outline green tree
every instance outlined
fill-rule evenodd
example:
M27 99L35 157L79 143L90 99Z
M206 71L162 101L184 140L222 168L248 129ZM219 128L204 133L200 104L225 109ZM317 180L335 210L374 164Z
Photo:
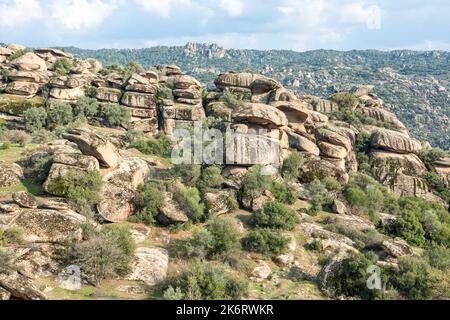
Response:
M260 229L253 231L249 232L242 240L242 245L244 249L251 252L255 252L265 254L281 254L286 252L291 241L290 237L283 235L278 232L275 232L268 229Z
M64 76L68 74L73 67L73 62L66 58L60 58L56 60L54 64L53 69L56 74L60 76Z
M89 118L94 117L98 114L99 110L99 104L97 100L93 98L82 96L84 97L79 97L76 104L74 108L74 115L77 117L84 117Z
M68 124L72 122L73 120L73 112L72 107L70 104L66 103L56 103L48 112L48 122L57 125L63 126Z
M259 210L252 215L252 222L254 226L262 228L269 228L287 230L293 230L298 222L298 218L296 212L285 205L275 201L273 202L269 202L265 204L262 210Z
M103 115L108 125L112 127L118 127L129 122L131 118L131 114L128 108L124 106L118 104L114 104L110 103L105 106L103 110Z
M27 109L24 113L24 115L25 127L27 131L32 132L39 130L45 127L47 118L48 116L46 111L45 108L40 108L32 107L34 108Z
M297 180L300 175L300 169L304 162L304 159L302 155L297 151L292 151L290 155L284 160L281 172L284 179L292 181L293 180Z

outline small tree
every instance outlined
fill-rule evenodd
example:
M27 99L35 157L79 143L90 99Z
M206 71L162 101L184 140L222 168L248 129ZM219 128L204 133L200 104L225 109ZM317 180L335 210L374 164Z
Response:
M76 117L84 117L89 118L94 117L98 114L99 110L99 105L97 100L96 99L83 96L84 97L79 97L76 104L74 108L74 113Z
M256 212L252 215L252 222L254 226L264 228L270 228L288 230L293 230L298 222L298 218L295 211L280 203L275 201L273 202L269 202L264 205L263 209Z
M129 110L129 109L124 106L117 104L109 104L104 107L103 114L106 121L109 126L113 127L117 127L121 125L125 124L129 122L131 118L131 114Z
M54 72L60 76L64 76L68 74L72 68L73 66L73 62L66 58L60 58L56 60L53 67Z
M136 216L138 220L148 224L153 224L156 222L156 218L159 213L160 208L164 205L164 199L161 193L160 187L157 182L149 182L139 186L137 192L136 196L134 200L138 212Z
M27 109L24 113L25 126L27 131L32 132L39 130L45 127L47 118L48 116L46 111L45 108L40 108L32 107L34 108Z
M51 108L48 112L48 122L56 125L60 125L63 126L68 124L72 122L73 120L73 114L72 107L70 104L64 103L57 103L56 105Z
M432 292L431 288L432 284L431 269L428 263L424 260L412 257L401 257L399 260L399 268L395 275L393 282L400 292L412 299L430 299Z
M244 249L251 252L255 252L265 254L279 254L284 253L288 250L288 246L291 241L290 237L283 235L278 232L274 232L268 229L261 229L249 232L242 240L242 245Z
M304 158L298 151L294 151L284 160L281 172L284 179L289 180L297 180L300 175L300 169L304 162Z

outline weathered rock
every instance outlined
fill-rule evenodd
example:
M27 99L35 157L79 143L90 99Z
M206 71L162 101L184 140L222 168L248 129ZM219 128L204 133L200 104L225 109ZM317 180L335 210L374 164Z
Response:
M324 128L326 127L321 127L316 130L316 137L318 140L326 142L333 145L338 146L344 147L347 151L351 151L353 147L352 146L352 142L350 138L343 132L335 132L339 130L340 129L330 127Z
M89 171L99 171L99 164L98 160L94 157L76 153L56 153L53 158L53 162L56 163L77 167L85 169Z
M191 105L180 104L176 103L174 107L174 117L177 121L178 120L199 121L205 118L205 113L203 107L200 105L193 106Z
M266 125L277 127L288 126L288 120L283 112L274 107L268 105L252 103L243 103L241 108L233 112L233 118L238 122L242 121L251 123L255 124Z
M318 178L320 180L326 177L333 177L339 180L343 184L347 183L349 178L348 174L343 169L338 167L334 164L326 160L320 159L307 159L301 169L302 171L302 182L311 182Z
M214 102L207 105L206 112L207 116L211 116L217 118L219 118L227 122L231 122L232 120L232 114L233 110L226 105L225 103L219 102Z
M35 49L34 52L39 55L42 54L49 54L55 57L62 58L66 58L70 60L71 60L74 58L72 54L56 49L50 48L38 48L40 49Z
M274 258L274 261L279 265L285 267L293 264L295 259L294 255L290 253L289 254L285 254L279 255Z
M341 201L337 199L336 198L333 202L332 208L333 212L334 212L338 214L346 214L348 213L348 209L346 205Z
M38 92L39 88L39 84L30 82L19 81L15 81L8 84L5 90L6 93L17 95L26 96L32 96L36 94Z
M394 224L397 220L397 216L389 214L382 213L378 213L378 215L379 223L380 227L388 229L392 226L394 225Z
M18 191L20 192L15 192L11 195L15 203L19 205L20 207L25 208L33 209L37 208L37 202L34 196L28 192L24 191Z
M22 275L17 272L13 272L9 274L0 273L0 288L3 288L10 293L11 296L17 299L28 300L46 300L47 298L44 293L40 292L32 283L30 279Z
M345 236L326 230L319 226L311 223L301 223L301 227L306 236L316 239L332 240L340 243L342 250L346 251L350 245L351 248L354 244L353 240Z
M126 92L123 96L121 100L121 103L125 105L130 107L141 108L149 108L154 109L156 106L156 99L155 95L151 94L142 93L136 92Z
M284 112L289 122L289 126L293 126L295 124L302 124L306 122L309 116L309 111L307 108L306 104L299 101L290 102L288 101L278 101L276 102L272 102L271 105Z
M10 299L11 297L11 293L5 289L4 290L1 286L0 289L0 301L5 301Z
M257 281L261 281L267 279L270 275L272 271L268 264L262 260L260 260L258 266L254 268L254 269L252 272L252 276L256 278Z
M164 200L164 205L160 208L160 212L156 219L163 225L177 224L181 224L185 223L190 220L177 203L173 200L173 194L168 192L163 192Z
M374 88L374 86L370 85L361 85L357 86L354 86L350 91L354 96L358 98L364 96L368 95Z
M339 252L325 265L323 267L317 276L317 282L320 290L324 293L330 296L335 296L335 290L331 282L331 278L340 267L341 267L342 263L346 256L346 252Z
M356 112L358 112L370 117L376 120L381 121L389 125L394 128L398 131L403 133L407 133L407 130L403 123L400 122L396 116L396 115L384 109L378 108L373 108L363 107L359 106L356 110Z
M160 248L146 248L145 247L136 249L135 254L137 260L134 264L132 273L126 279L137 281L143 281L146 285L150 285L150 286L158 284L162 282L166 279L169 260L169 255L167 250Z
M252 90L252 94L260 94L270 92L274 90L280 89L282 87L280 83L277 81L273 79L263 76L258 76L260 77L256 77L250 85L250 89Z
M339 106L335 103L329 100L321 99L322 98L307 96L309 97L303 97L301 100L308 102L310 108L314 111L322 113L330 113L339 111Z
M394 152L399 153L413 153L418 154L422 147L420 142L414 139L410 138L405 135L395 131L384 129L380 129L372 134L371 141L371 147L376 149L380 149Z
M60 100L75 101L80 97L84 96L85 92L84 88L80 87L75 88L64 89L58 88L52 88L50 91L50 95L52 98Z
M45 62L45 61L35 54L31 52L29 52L16 59L12 61L11 60L11 64L19 70L24 71L47 71L47 66Z
M375 175L379 181L383 182L393 173L404 173L408 175L413 175L420 176L424 175L427 171L425 166L418 156L411 154L402 154L383 151L375 151L370 154L373 159L375 169Z
M10 81L29 82L41 84L46 83L49 81L49 77L44 73L42 72L28 71L22 71L14 70L9 74L8 78Z
M396 239L391 239L383 241L382 245L385 255L384 259L394 258L395 259L404 256L410 256L414 254L413 250L412 249L405 240L398 238L394 238Z
M298 134L292 132L288 132L289 142L289 147L292 148L296 149L299 151L306 152L319 157L320 151L316 144L310 140Z
M121 101L122 95L123 94L121 90L115 88L111 88L101 87L97 89L96 97L99 101L103 102L118 103Z
M10 226L19 227L24 231L24 237L26 241L33 242L41 242L60 243L71 237L79 238L80 240L82 233L81 224L87 221L85 217L69 210L65 211L59 211L39 209L23 209L19 215L11 222Z
M133 202L137 187L144 182L150 173L150 169L148 165L144 160L137 158L131 158L122 161L117 169L108 173L103 177L103 181L99 196L99 202L97 206L97 209L100 215L106 220L110 222L118 222L125 221L134 213L135 209Z
M173 81L173 85L175 89L200 89L201 85L199 81L194 78L190 76L184 75L178 75L174 77Z
M334 145L323 141L319 141L318 144L317 144L320 150L322 155L329 158L340 159L344 159L348 156L348 152L345 147Z
M207 210L210 215L216 215L216 216L225 214L231 211L232 207L230 201L236 198L234 191L226 190L222 190L212 193L205 193L204 198L205 205Z
M10 187L19 184L24 177L23 169L18 165L16 164L8 164L4 162L0 161L0 187Z
M241 184L245 175L246 174L248 169L246 167L232 166L226 166L222 171L222 175L226 180L225 185L226 183L229 187L233 187L235 190L240 189Z
M228 73L220 74L214 82L217 88L222 89L231 87L244 88L250 88L250 85L257 79L261 77L261 75L252 73L235 73L232 72Z
M110 168L114 168L119 164L120 158L116 147L108 140L98 134L91 131L78 129L79 130L73 130L68 134L64 135L64 138L72 142L76 143L83 154L92 156L98 159L101 165Z

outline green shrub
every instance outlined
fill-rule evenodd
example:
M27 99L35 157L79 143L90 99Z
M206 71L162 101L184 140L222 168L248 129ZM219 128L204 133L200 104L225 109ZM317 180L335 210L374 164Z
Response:
M309 212L313 214L323 210L331 205L333 199L323 183L317 179L310 183L306 187L306 194L309 201L311 205Z
M448 157L448 153L441 149L437 148L432 148L434 149L422 149L419 154L419 156L423 163L430 169L432 168L432 163L442 158Z
M327 177L323 179L321 181L325 187L328 191L334 191L338 192L342 191L343 188L341 184L336 178L332 177Z
M204 205L201 201L200 193L197 188L193 187L188 187L182 185L175 188L174 193L174 198L177 203L184 209L189 218L195 222L202 220L204 216Z
M129 61L124 71L125 73L125 77L130 77L132 74L137 73L144 72L145 70L142 66L142 65L135 61Z
M24 115L25 127L27 131L32 132L39 130L45 127L47 119L48 116L45 108L38 107L32 107L34 108L27 109L24 113Z
M441 245L431 244L427 249L425 253L430 265L433 267L444 271L449 269L450 267L450 249L447 247Z
M353 94L349 93L336 93L331 97L331 101L332 101L339 105L340 108L345 109L353 109L358 103L358 99Z
M137 212L136 216L137 220L143 222L147 224L153 224L156 222L156 218L159 213L160 209L164 203L164 199L161 193L160 187L157 182L148 182L138 187L134 202L136 206Z
M227 273L223 267L216 267L211 264L199 263L194 263L180 276L172 281L164 295L170 295L166 292L178 292L176 296L182 296L186 300L238 300L247 294L248 286L246 282Z
M56 74L60 76L63 76L68 75L73 66L73 64L69 59L65 58L60 58L56 60L54 64L53 69Z
M241 105L241 100L239 99L229 91L227 90L226 90L220 95L219 100L220 101L224 102L228 107L234 110L240 107Z
M271 176L266 175L262 174L262 170L261 166L255 166L250 168L244 177L241 186L241 194L242 198L247 197L254 199L262 195L264 191L269 190L272 182Z
M90 86L87 90L87 94L86 92L87 97L94 98L96 98L98 93L98 88L94 86Z
M425 244L425 232L418 218L413 212L409 211L402 211L400 215L397 219L394 225L394 233L398 236L404 239L413 245L422 246Z
M282 170L281 170L283 178L289 181L297 180L300 175L300 169L304 162L304 159L302 155L297 151L293 151L284 161L283 163Z
M79 213L89 216L92 214L94 205L98 202L98 194L101 188L102 183L102 179L100 175L97 171L91 171L81 175L79 172L69 172L67 175L58 177L51 182L48 187L50 193L62 196L67 198L72 208Z
M252 224L257 227L266 228L280 229L285 230L293 230L298 222L298 218L296 212L283 204L275 201L273 202L269 202L264 205L263 209L253 213L252 218Z
M203 168L200 178L196 183L196 185L199 190L202 194L204 194L220 187L223 181L223 178L221 174L221 168L217 166L211 166Z
M176 255L185 258L215 259L223 257L230 253L234 249L238 247L239 243L239 233L235 224L234 221L228 218L217 218L206 225L206 229L199 229L195 230L190 238L174 242L172 249Z
M290 237L283 235L278 232L275 232L268 229L261 229L249 232L242 240L242 247L246 250L251 252L255 252L263 254L281 254L286 252L291 241Z
M29 48L25 48L27 49L22 49L17 51L13 53L8 57L8 61L12 61L16 59L21 57L27 53L31 52L33 51Z
M135 141L131 143L130 147L135 148L142 152L142 153L150 155L154 155L164 157L169 157L172 151L173 145L172 141L166 135L161 134L157 136L145 139L140 139Z
M75 240L67 242L65 249L60 252L61 259L67 263L74 263L80 266L82 272L92 284L98 286L104 279L115 276L124 276L131 271L131 262L134 255L135 245L128 228L112 225L104 228L99 232L91 229L86 239L81 242Z
M379 298L382 294L381 290L372 290L368 288L367 281L371 275L367 271L370 266L377 265L377 256L371 252L365 254L353 253L342 261L341 265L330 277L330 283L337 297L342 295L352 297L359 297L366 300Z
M399 268L394 277L393 281L395 286L399 291L401 293L411 299L422 300L431 298L432 290L431 292L432 284L431 269L428 263L424 260L412 257L401 257L399 260Z
M48 122L57 125L61 126L66 125L72 122L73 120L73 114L72 107L70 104L66 103L56 103L48 112Z
M129 122L131 118L131 114L129 109L127 107L117 104L116 104L111 103L106 105L103 109L103 116L107 124L112 127L118 127Z
M172 168L171 172L174 177L181 178L182 182L187 185L190 186L195 186L197 183L202 173L201 172L201 166L197 164L179 164L181 165L176 165Z
M94 117L98 114L99 110L99 105L98 101L94 98L87 97L83 96L84 97L79 97L76 104L74 108L74 115L77 117L84 117L89 118Z
M10 227L6 228L0 227L0 247L5 246L7 246L13 244L19 244L23 243L23 230L19 229L20 228Z
M292 190L289 187L286 183L278 182L273 180L270 190L274 196L276 200L282 203L291 205L295 203L297 201L298 197L296 193Z

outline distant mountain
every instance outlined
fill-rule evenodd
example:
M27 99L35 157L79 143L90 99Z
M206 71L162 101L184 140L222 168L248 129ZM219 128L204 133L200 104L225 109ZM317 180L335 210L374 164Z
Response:
M169 63L178 65L184 70L210 86L218 73L224 71L233 70L237 71L252 70L277 79L286 87L300 94L311 94L327 97L336 90L344 90L356 84L372 84L376 86L375 92L385 101L388 109L396 113L401 121L405 123L413 136L421 140L429 140L433 145L450 150L450 53L442 51L430 51L422 52L407 50L401 50L386 52L374 50L352 51L344 52L328 50L320 50L304 52L298 52L283 50L270 50L266 51L225 49L215 44L206 44L188 43L185 47L167 47L163 46L141 49L116 49L86 50L70 47L64 49L83 58L90 57L97 58L105 64L125 64L132 59L147 67L157 64Z

